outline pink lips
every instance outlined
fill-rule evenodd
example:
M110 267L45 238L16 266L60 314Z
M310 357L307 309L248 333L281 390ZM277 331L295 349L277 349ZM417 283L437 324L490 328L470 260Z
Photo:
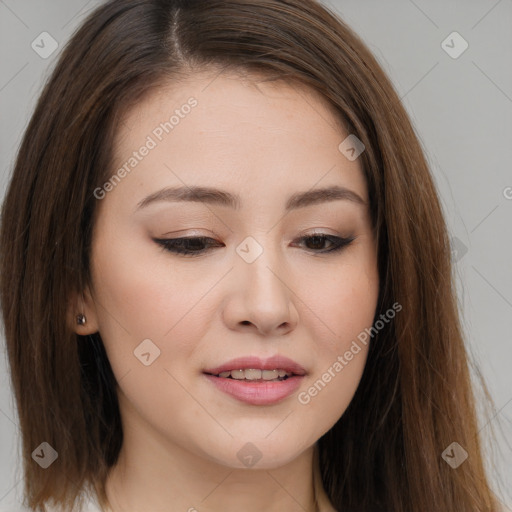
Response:
M243 402L253 405L268 405L276 403L291 395L300 385L306 373L305 369L294 361L281 355L277 355L265 360L252 356L243 357L234 359L214 368L208 369L203 372L208 380L220 390ZM252 381L218 377L217 375L223 372L237 369L257 369L266 370L281 369L294 374L283 381Z

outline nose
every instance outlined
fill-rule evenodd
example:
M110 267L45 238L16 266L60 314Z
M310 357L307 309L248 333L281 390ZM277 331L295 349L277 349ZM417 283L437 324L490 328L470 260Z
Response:
M296 306L297 297L293 289L292 278L285 268L283 262L278 261L275 251L266 250L253 262L249 263L237 256L234 269L231 273L231 280L228 295L224 304L223 315L224 322L230 329L245 332L252 330L266 336L281 336L294 330L298 322L299 315Z

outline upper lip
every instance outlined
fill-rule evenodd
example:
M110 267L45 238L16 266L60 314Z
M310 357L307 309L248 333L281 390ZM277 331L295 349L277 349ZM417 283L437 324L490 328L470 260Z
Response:
M269 370L282 369L289 373L297 375L305 375L307 372L301 365L289 358L282 355L277 355L266 359L262 359L256 356L245 356L233 359L221 365L204 370L204 373L214 375L218 375L223 372L227 371L243 369L254 369Z

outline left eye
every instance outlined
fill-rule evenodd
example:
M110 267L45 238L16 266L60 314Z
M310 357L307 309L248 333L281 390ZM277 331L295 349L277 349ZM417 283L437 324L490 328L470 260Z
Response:
M325 253L338 251L342 249L353 241L356 237L350 237L346 238L338 237L333 235L329 235L321 233L303 237L298 240L305 241L310 241L310 245L314 245L312 249L316 252ZM325 242L329 242L332 245L326 249L321 251L317 251L318 246L323 246Z
M207 237L185 237L187 238L163 239L154 239L154 241L163 247L167 251L187 256L197 256L203 254L209 249L215 246L219 247L224 245L211 238ZM304 245L313 245L309 249L317 253L329 253L339 251L350 244L356 237L345 238L319 233L315 233L314 235L306 236L299 238L299 242L309 242ZM332 245L327 249L319 250L327 242Z

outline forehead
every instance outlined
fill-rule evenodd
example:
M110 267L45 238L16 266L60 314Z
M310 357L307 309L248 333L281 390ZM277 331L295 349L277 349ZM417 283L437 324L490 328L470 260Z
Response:
M340 184L353 186L360 195L364 197L366 188L359 162L346 160L337 146L348 136L333 106L319 93L296 82L266 81L264 76L229 75L202 72L157 88L126 112L118 128L114 149L115 165L120 166L150 138L153 148L137 165L137 169L126 179L136 186L135 177L139 187L146 189L151 182L167 185L199 184L217 186L246 186L248 194L262 186L276 188L311 188L327 174L330 185L337 176L342 178Z
M203 104L207 102L210 107L214 105L221 105L233 107L241 107L240 101L247 100L252 104L273 103L278 102L283 109L290 109L301 108L297 113L303 115L307 114L305 107L309 106L310 111L324 117L324 121L334 129L339 130L344 130L339 114L327 98L317 90L294 78L278 78L270 74L255 71L233 70L226 72L214 66L210 66L198 70L181 72L167 81L159 82L158 86L153 87L144 95L140 101L124 112L123 123L151 107L165 107L171 98L178 104L191 95L195 95L199 102Z
M321 139L328 131L338 139L345 131L339 114L328 100L317 91L295 80L275 80L260 74L231 74L220 73L216 70L205 70L185 76L152 89L143 99L124 112L116 137L117 146L121 145L128 132L136 128L148 130L152 125L156 126L161 122L169 121L175 112L173 124L182 124L179 129L173 130L172 136L165 139L176 139L188 124L201 125L197 135L206 133L210 136L217 135L221 136L228 132L231 137L242 136L251 130L264 129L271 133L283 132L300 133L309 139ZM187 104L192 97L197 104L190 117ZM191 119L181 123L185 117Z

